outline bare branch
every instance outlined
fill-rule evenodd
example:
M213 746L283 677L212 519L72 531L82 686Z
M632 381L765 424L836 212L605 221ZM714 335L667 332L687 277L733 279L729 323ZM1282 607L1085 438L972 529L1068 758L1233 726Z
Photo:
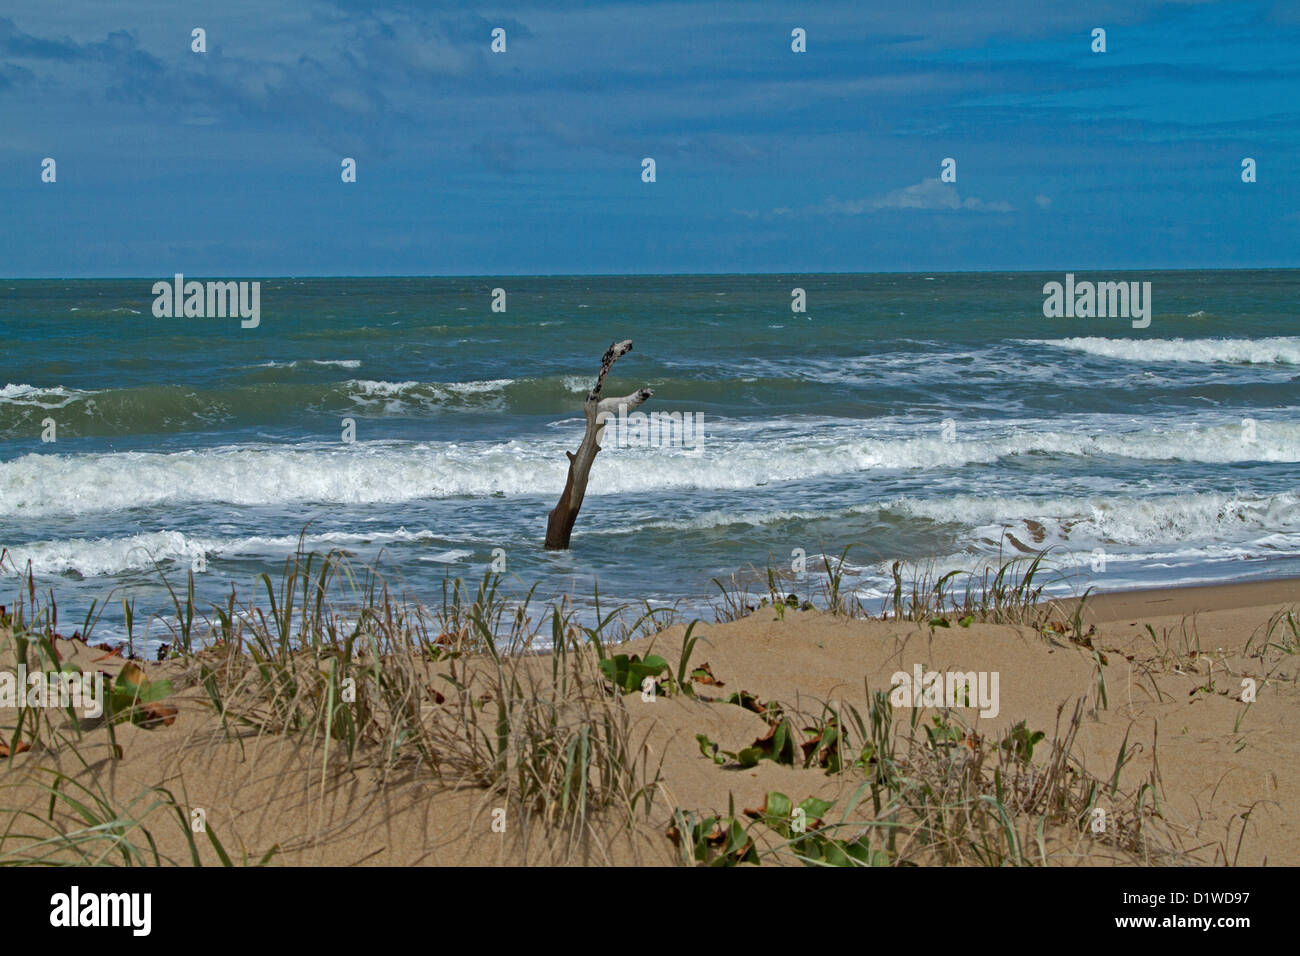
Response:
M614 362L632 349L632 340L612 343L603 356L599 375L584 404L586 427L582 441L576 453L565 452L569 459L569 467L564 490L557 505L549 514L545 546L549 549L559 550L568 549L572 530L583 501L591 467L596 454L601 450L600 441L603 436L605 421L611 415L632 410L642 404L654 394L647 386L624 397L601 399L605 379Z
M599 401L605 378L615 361L623 355L632 350L633 344L631 339L616 343L612 343L602 358L601 368L596 382L588 397L587 401Z
M629 395L618 398L606 398L599 401L597 407L597 422L603 422L605 416L618 413L621 407L625 407L626 411L630 411L641 405L653 395L653 389L645 387Z

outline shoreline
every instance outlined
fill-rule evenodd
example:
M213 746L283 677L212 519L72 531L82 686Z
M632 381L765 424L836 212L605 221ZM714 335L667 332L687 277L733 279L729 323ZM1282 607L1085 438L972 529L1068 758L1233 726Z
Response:
M1087 599L1085 612L1090 620L1098 623L1145 617L1154 617L1261 607L1289 603L1300 604L1300 576L1293 576L1225 582L1092 592ZM1044 603L1073 607L1079 598L1048 599Z
M1300 606L1300 575L1256 578L1232 581L1103 590L1095 590L1088 596L1084 611L1084 620L1096 624L1146 618L1178 617L1206 612L1292 605ZM1043 594L1036 605L1045 610L1057 608L1072 614L1080 599L1076 596ZM146 640L136 638L137 647L149 660L159 645L171 644L164 629ZM874 620L883 620L879 615L885 607L885 599L876 597L862 601L862 609ZM126 637L101 633L93 638L94 646L127 647ZM695 618L702 623L716 623L701 613L694 616L684 612L665 627L684 626ZM550 655L549 644L544 643L527 650L528 655ZM720 598L715 596L705 600L705 607L716 610L723 606ZM765 596L760 588L748 593L755 604ZM558 595L548 599L552 603L572 599L570 595ZM0 595L0 609L10 603ZM799 594L801 601L815 594ZM69 622L77 618L62 614Z
M431 630L383 630L384 648L371 654L341 631L314 630L318 643L290 647L278 637L304 610L246 625L243 648L211 643L190 655L135 662L65 637L49 641L59 664L105 674L110 699L122 678L160 695L119 722L70 722L59 708L38 710L14 728L16 709L0 708L5 742L20 730L17 752L0 761L14 813L49 817L63 840L0 834L0 862L86 862L105 850L72 805L53 805L45 781L52 770L102 795L105 815L153 806L138 823L140 861L165 866L220 862L184 823L198 807L223 845L276 865L671 865L805 862L762 808L781 798L827 805L831 827L804 847L824 860L853 850L877 865L1299 865L1300 740L1292 731L1300 694L1300 614L1300 578L1101 593L1090 597L1077 627L1068 601L1045 600L974 620L924 613L884 620L767 604L724 623L678 624L619 643L606 641L603 658L570 621L564 651L498 656L473 639L474 613L462 607ZM15 653L49 671L49 651L0 624L0 671L16 669ZM922 675L965 676L979 680L955 703L924 698ZM744 833L754 853L722 854L715 827ZM581 753L590 787L578 805L571 798L576 753ZM914 681L913 697L894 698L900 674ZM371 606L377 622L395 621L388 603ZM859 799L867 785L883 789L877 804ZM638 664L650 667L653 691L647 694ZM899 768L881 778L882 759Z

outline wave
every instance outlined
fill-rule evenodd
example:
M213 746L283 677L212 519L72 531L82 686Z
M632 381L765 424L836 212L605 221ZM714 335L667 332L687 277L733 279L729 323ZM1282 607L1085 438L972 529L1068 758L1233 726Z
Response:
M1051 340L1023 340L1026 344L1043 345L1108 358L1139 362L1254 364L1300 365L1300 337L1271 337L1256 339L1118 339L1099 337L1077 337Z
M278 362L273 360L253 365L247 368L298 368L304 364L326 367L338 367L352 369L359 368L362 364L360 360L295 360L284 362Z
M250 410L271 408L266 390L250 389L245 397L233 392L201 393L183 386L153 386L108 390L86 390L11 384L0 390L0 438L30 438L38 433L48 410L63 410L58 420L60 437L166 432L225 424L238 417L238 404L241 400Z
M563 486L572 434L560 437L499 442L428 443L362 442L343 445L229 446L173 453L133 452L76 455L30 454L0 464L0 515L27 516L86 513L201 502L246 505L367 504L462 497L550 495ZM947 443L936 437L909 438L897 427L889 437L861 437L868 425L757 438L710 436L708 423L696 454L681 448L606 448L591 478L590 495L678 490L745 490L795 480L892 470L952 469L1026 456L1064 456L1104 460L1179 461L1212 463L1300 461L1300 423L1258 421L1253 442L1244 441L1240 426L1229 424L1193 429L1160 428L1116 433L1093 424L1093 430L1039 431L1018 427L1009 432Z
M393 413L416 409L444 408L469 405L504 407L505 387L515 384L513 379L490 380L446 383L396 382L365 380L350 380L340 387L350 400L362 407L382 406L386 412Z
M764 527L794 521L828 520L847 525L855 515L889 523L890 527L954 526L956 535L985 551L1034 552L1051 548L1092 548L1100 546L1140 548L1154 545L1222 541L1254 542L1265 551L1285 544L1300 551L1300 493L1288 492L1271 495L1220 493L1138 496L1121 494L1074 497L1050 496L953 495L940 498L903 497L838 509L743 511L710 510L687 518L655 520L587 531L593 535L618 535L647 531L680 532L732 527Z
M59 421L60 435L70 437L168 433L198 429L282 424L298 420L316 421L320 414L418 415L438 410L499 409L505 407L505 388L513 384L510 379L481 382L426 383L353 380L335 383L266 382L206 390L176 385L150 385L94 391L11 383L0 389L0 438L28 438L37 433L48 410L63 409Z
M938 498L903 497L836 510L710 511L679 519L640 521L587 530L587 535L616 536L656 532L673 535L731 527L759 528L794 521L824 519L839 522L851 536L854 516L874 521L877 530L865 529L865 541L851 555L845 569L862 578L882 577L889 564L858 566L853 558L880 547L864 548L880 529L908 529L913 533L949 529L946 536L966 549L945 557L912 563L912 570L977 570L1010 558L1049 550L1048 568L1059 572L1091 563L1096 549L1103 549L1107 562L1177 565L1210 561L1300 554L1300 491L1267 495L1204 493L1191 495L1047 497L962 495ZM299 548L299 535L215 536L164 530L117 537L75 538L29 542L9 548L5 570L31 569L38 574L75 574L86 577L153 571L159 566L189 565L195 557L281 560ZM448 537L427 529L388 531L334 531L311 534L301 539L304 549L314 551L337 549L373 557L382 548L405 543L441 543L446 550L417 556L421 563L456 564L475 554L463 547L447 547Z
M0 438L28 439L40 432L40 424L49 409L65 410L59 419L60 437L111 436L295 424L318 427L321 415L358 415L421 418L449 413L522 413L528 415L581 416L582 395L590 388L594 378L560 375L525 379L506 378L449 382L395 381L358 379L330 382L256 380L257 375L283 378L284 364L271 363L246 368L250 380L227 387L200 388L178 385L153 385L86 391L62 387L9 384L0 389ZM657 391L688 408L740 399L762 408L769 399L781 400L806 385L795 379L768 379L745 382L676 378L650 380ZM878 410L864 405L864 413Z
M1048 551L1037 580L1051 593L1082 591L1082 586L1133 587L1208 580L1206 573L1212 565L1300 556L1300 493L1290 492L1270 495L1204 493L1188 495L1057 498L956 496L942 499L899 499L882 506L862 506L851 510L889 514L954 526L953 545L962 549L942 556L901 561L903 579L922 576L934 581L950 572L972 572L977 579L1012 559L1021 559L1018 573L1023 573L1032 556ZM892 559L875 564L844 566L859 598L885 598L892 590ZM959 576L957 586L964 587L967 579Z
M1238 570L1242 562L1265 557L1300 557L1300 546L1266 556L1250 546L1209 545L1166 552L1105 552L1103 563L1093 551L1056 552L1037 569L1033 584L1050 596L1077 596L1089 588L1106 591L1202 584L1244 579ZM955 587L959 595L969 583L977 594L983 580L990 580L1013 555L992 556L965 551L928 559L900 561L900 573L904 581L923 579L933 582L955 570ZM856 596L867 601L888 599L893 591L892 561L864 568L845 567L845 588L852 588ZM1021 580L1032 559L1021 555L1009 577L1014 582ZM809 566L822 566L820 556L814 561L810 555ZM947 589L952 594L954 585L950 582ZM1259 574L1258 564L1250 570ZM831 555L832 567L837 556Z
M101 309L77 307L70 307L67 312L74 313L82 313L77 317L82 320L91 318L125 314L131 314L138 315L142 314L141 310L125 307L118 307L107 309Z
M959 495L937 499L897 499L882 509L909 518L961 525L973 541L989 549L1004 546L1004 532L1011 532L1010 547L1030 552L1052 547L1144 547L1156 544L1222 541L1258 541L1261 547L1269 548L1268 536L1279 534L1300 534L1300 494L1290 492L1271 495L1212 493L1142 497L1125 496L1043 497L1022 496L990 497ZM1300 547L1300 536L1292 546Z
M35 574L62 574L74 572L83 576L111 575L134 571L153 571L160 565L179 562L188 565L197 557L270 557L279 559L296 551L301 540L305 550L314 551L363 549L370 551L395 543L442 540L430 530L410 532L403 528L390 532L353 533L349 532L324 532L300 538L296 535L222 538L171 531L150 532L121 537L79 538L31 542L9 548L4 567L6 571L24 571L29 565ZM453 549L427 558L442 563L452 563L471 556L472 552L461 549Z
M0 403L20 407L30 407L44 409L62 408L74 401L79 401L95 394L94 392L63 388L62 386L38 387L26 384L16 384L10 383L0 389Z
M810 357L753 360L737 367L741 373L788 377L804 382L835 386L864 387L891 387L940 383L1013 380L1019 383L1049 383L1059 380L1061 370L1021 354L1019 350L998 344L964 347L934 342L914 341L915 350L878 352L864 355L839 356L832 358Z

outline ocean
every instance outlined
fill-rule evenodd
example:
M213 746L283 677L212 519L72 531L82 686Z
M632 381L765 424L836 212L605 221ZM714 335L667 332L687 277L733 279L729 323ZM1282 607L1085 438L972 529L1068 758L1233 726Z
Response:
M893 560L939 573L1049 548L1052 589L1065 593L1300 574L1300 271L1078 272L1078 280L1150 281L1153 309L1146 329L1125 318L1045 318L1044 286L1064 273L262 279L257 327L229 318L155 318L153 277L129 280L0 280L0 531L12 594L24 568L59 600L61 630L71 632L93 600L110 602L94 635L122 636L121 598L134 599L138 642L146 615L171 607L162 576L181 587L191 567L200 601L255 597L259 573L278 574L299 544L380 562L398 589L434 605L449 577L478 582L495 559L509 588L588 607L598 585L602 607L646 601L701 613L732 573L847 551L847 581L869 605L887 594ZM703 428L697 443L608 443L597 459L569 552L544 551L545 526L582 433L582 402L611 340L635 340L609 377L607 396L654 388L641 412L692 413ZM791 311L793 289L804 289L806 313ZM505 312L492 311L494 288L505 289ZM144 644L166 637L155 621Z

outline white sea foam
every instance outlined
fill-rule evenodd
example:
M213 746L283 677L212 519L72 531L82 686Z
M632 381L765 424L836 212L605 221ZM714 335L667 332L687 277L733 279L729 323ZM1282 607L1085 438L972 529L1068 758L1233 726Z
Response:
M1093 571L1090 552L1057 553L1051 565L1040 566L1033 581L1033 587L1042 586L1046 595L1077 596L1087 589L1112 590L1201 584L1241 578L1241 572L1232 573L1232 567L1261 556L1255 548L1229 546L1209 546L1169 553L1107 553L1105 571ZM1006 559L962 552L927 560L900 562L900 573L905 581L923 577L932 581L957 570L956 589L960 594L970 582L977 593L987 571L992 578ZM855 595L868 603L890 598L892 587L891 561L846 577L846 589L851 586ZM1013 585L1022 579L1031 559L1027 558L1016 563L1010 578ZM1289 557L1300 556L1300 548L1286 552ZM880 605L868 604L869 609L880 609ZM1252 570L1258 575L1260 569L1257 564ZM966 577L965 572L973 573L973 580Z
M164 505L222 502L235 505L360 504L457 497L551 495L564 485L568 440L534 439L505 442L429 443L358 443L341 446L236 446L172 453L134 452L77 455L29 454L0 464L0 516L70 515ZM701 489L738 490L803 479L887 470L922 470L992 463L1020 455L1093 457L1109 464L1118 458L1215 463L1300 461L1300 423L1260 420L1252 443L1243 440L1241 426L1228 424L1198 428L1160 427L1121 432L1099 427L1047 431L1019 428L962 441L944 442L938 437L905 438L894 428L888 437L857 437L871 428L838 429L828 437L810 433L749 439L711 438L707 435L697 458L676 449L606 449L591 478L590 495Z
M1256 339L1121 339L1097 337L1076 337L1050 340L1025 340L1027 344L1042 345L1090 354L1101 357L1140 362L1262 364L1300 365L1300 337L1272 337Z
M358 360L306 360L307 364L323 366L339 367L352 369L359 368L362 363ZM271 360L249 367L264 368L295 368L304 363L299 360L280 362Z
M421 556L419 560L426 563L449 564L457 563L467 558L472 556L473 552L462 549L454 549L438 554Z
M1288 492L1269 496L1208 493L1176 496L1055 498L958 496L941 499L900 499L886 505L887 510L959 525L958 540L970 542L966 550L932 558L902 562L901 572L905 580L921 576L933 581L950 572L972 572L977 580L1010 559L1022 558L1013 576L1023 575L1032 556L1045 549L1049 552L1036 581L1050 592L1077 592L1084 586L1140 586L1198 582L1223 576L1209 571L1212 567L1265 559L1300 557L1300 493ZM891 593L891 561L872 566L848 568L857 594L864 599L879 599ZM963 589L968 579L959 575L955 586Z
M858 356L764 360L754 360L741 367L743 372L778 377L790 376L823 384L855 386L949 381L957 376L965 380L1014 378L1018 383L1051 382L1059 379L1060 370L1045 363L1032 363L1008 348L990 348L975 350L954 349L934 343L915 342L921 350L878 353Z
M428 383L412 381L394 382L367 380L350 380L343 384L360 397L384 398L442 392L456 394L480 394L500 391L513 383L512 379L441 383L435 382Z
M196 557L270 556L278 559L298 548L300 539L298 535L226 537L187 534L167 530L119 537L78 538L37 541L9 548L5 561L5 571L25 570L29 563L36 574L58 574L74 571L86 576L117 574L130 571L148 571L168 562L181 562L187 565ZM436 540L437 536L427 530L411 532L400 529L390 532L353 533L349 532L324 532L301 539L305 549L323 551L336 548L374 550L393 543ZM450 550L429 558L445 563L453 563L471 555L470 551Z
M987 547L999 546L1005 530L1030 549L1112 546L1142 548L1159 545L1228 541L1240 543L1253 542L1266 549L1280 545L1285 537L1289 548L1300 547L1300 493L1284 493L1268 496L1227 493L1202 493L1145 497L1121 496L1048 497L959 495L932 499L901 498L884 506L889 511L940 522L952 522L970 530L964 534ZM1005 546L1014 553L1015 544L1008 542Z
M9 383L0 389L0 403L53 409L64 407L70 403L96 393L72 389L68 389L61 386L39 387L26 384Z
M654 531L697 531L737 525L755 527L786 521L814 519L827 516L827 511L805 510L738 511L713 510L686 518L640 521L629 525L619 524L610 527L587 530L586 534L607 535L620 535L649 530Z
M713 510L686 518L645 521L587 532L591 534L627 534L645 530L690 531L737 525L756 526L820 518L840 520L853 515L872 517L894 515L957 526L960 536L993 551L1002 546L1013 557L1017 547L1005 534L1034 551L1050 548L1089 549L1100 546L1134 548L1195 543L1194 552L1203 549L1205 542L1222 541L1252 544L1257 550L1300 550L1300 491L1269 496L1227 493L1138 496L1124 494L1079 496L955 495L931 498L905 497L829 511L825 509L751 511Z
M487 399L488 404L500 404L504 399L504 389L515 382L511 379L489 380L445 383L408 381L398 382L367 380L350 380L343 385L352 400L363 406L382 405L385 411L394 413L417 408L425 409L468 402L472 397L477 403Z
M916 568L939 574L952 570L979 570L982 562L994 567L1002 560L1050 548L1049 566L1059 571L1088 563L1093 549L1105 549L1107 562L1168 567L1192 566L1202 562L1300 554L1300 491L1267 496L1206 493L1189 495L1052 497L959 495L930 498L905 497L832 511L744 511L714 510L681 519L640 521L587 531L591 535L625 535L644 531L687 532L736 525L755 527L793 520L895 515L956 526L956 539L970 543L967 551L919 563ZM88 577L151 570L174 561L186 565L200 554L210 559L238 557L281 559L299 547L298 535L224 537L163 530L119 537L73 538L29 542L9 549L5 570L25 569L29 561L36 574L58 574L73 571ZM446 540L432 530L330 531L306 536L302 544L309 550L341 549L369 553L394 544ZM472 556L472 551L455 548L417 557L422 562L454 564ZM856 578L881 577L887 567L847 563L846 570Z

